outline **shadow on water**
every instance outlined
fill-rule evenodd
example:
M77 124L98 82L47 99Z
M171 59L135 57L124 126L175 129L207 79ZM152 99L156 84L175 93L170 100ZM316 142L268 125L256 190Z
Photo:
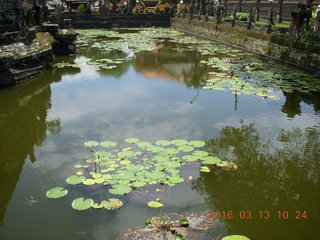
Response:
M219 137L207 141L207 150L225 160L232 160L239 166L238 170L232 173L226 172L216 172L212 174L203 174L193 183L193 188L201 193L210 204L214 207L213 211L232 211L234 218L225 220L227 224L228 232L232 234L243 234L253 239L265 240L270 239L319 239L320 235L318 223L320 208L319 204L320 192L320 165L319 161L320 151L319 147L320 141L320 131L311 127L304 130L297 128L290 131L280 130L275 148L271 142L263 143L253 123L249 124L243 124L238 128L229 126L222 129ZM278 217L281 210L280 216L287 210L289 214L288 219ZM240 219L240 211L251 211L244 214L244 219ZM301 218L303 211L307 211L307 219Z

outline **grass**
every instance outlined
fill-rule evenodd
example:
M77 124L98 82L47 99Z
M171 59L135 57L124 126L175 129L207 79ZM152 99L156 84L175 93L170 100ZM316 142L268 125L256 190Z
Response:
M275 23L276 26L282 28L289 28L291 24L287 23ZM260 20L255 22L256 24L265 25L267 24L267 21L262 21Z

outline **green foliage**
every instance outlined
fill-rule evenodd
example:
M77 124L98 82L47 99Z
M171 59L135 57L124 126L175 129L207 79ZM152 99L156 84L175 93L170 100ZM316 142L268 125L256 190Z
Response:
M186 219L180 219L179 222L180 226L186 227L189 226L189 221Z
M86 10L84 4L80 4L77 9L79 14L85 14Z
M247 21L248 17L249 17L249 13L245 13L237 12L236 15L236 19L240 20L241 21Z

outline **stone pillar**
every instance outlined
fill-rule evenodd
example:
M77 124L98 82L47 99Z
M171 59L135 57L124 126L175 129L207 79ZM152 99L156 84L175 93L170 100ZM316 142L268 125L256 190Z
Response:
M283 0L278 0L278 7L277 18L278 22L280 22L281 24L282 20L282 16L283 4Z
M260 18L260 15L259 17L260 13L260 0L256 0L256 6L255 19L257 22Z
M242 1L244 0L239 0L238 5L239 12L243 11L242 10Z

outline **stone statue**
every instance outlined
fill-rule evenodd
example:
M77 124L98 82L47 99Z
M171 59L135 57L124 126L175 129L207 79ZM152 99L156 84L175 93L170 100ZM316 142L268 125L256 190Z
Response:
M193 19L194 9L194 0L191 0L190 4L189 5L189 13L190 15L189 20L191 21Z
M237 15L236 17L237 9L236 4L233 8L232 19L231 25L233 28L236 24Z
M247 20L248 24L247 28L248 30L252 29L252 24L254 21L254 17L252 8L251 7L248 11L248 19Z

